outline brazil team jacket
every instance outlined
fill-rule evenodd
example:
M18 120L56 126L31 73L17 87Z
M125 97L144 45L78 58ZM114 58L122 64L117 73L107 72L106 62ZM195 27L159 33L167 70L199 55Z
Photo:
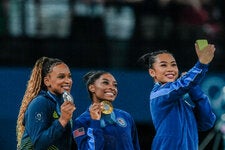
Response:
M63 101L61 96L57 97L57 96L50 93L49 92L41 91L39 95L34 99L32 100L27 109L25 113L24 123L25 127L25 130L22 138L21 145L21 149L26 149L45 150L49 149L54 150L60 149L61 150L67 150L71 149L72 134L71 125L70 126L69 122L65 128L59 123L58 119L60 115L60 106Z
M138 135L136 128L135 123L132 117L126 112L118 109L114 109L113 111L114 112L109 115L102 115L101 120L93 120L91 119L89 109L82 114L82 115L77 118L73 124L74 124L73 136L77 143L78 149L81 150L140 150L139 146Z
M212 128L214 124L216 119L215 115L212 111L208 97L203 92L199 86L200 81L204 78L204 76L207 71L208 65L201 64L200 62L197 62L194 67L187 72L187 74L177 79L176 81L164 84L164 85L156 83L153 88L150 95L150 110L152 118L153 123L156 130L156 134L153 141L152 146L152 150L198 150L198 131L204 131Z

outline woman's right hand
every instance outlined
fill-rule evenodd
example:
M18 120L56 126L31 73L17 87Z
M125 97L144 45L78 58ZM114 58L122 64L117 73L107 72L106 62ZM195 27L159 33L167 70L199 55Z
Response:
M197 44L195 44L195 47L198 58L200 63L205 64L209 64L212 60L214 58L215 46L212 44L208 44L204 49L200 50Z
M93 120L100 120L101 116L102 108L102 104L100 103L93 103L90 107L89 109L91 117Z
M72 117L73 115L73 113L76 108L73 102L67 101L65 101L61 106L61 114L59 120L59 121L63 127L65 127Z

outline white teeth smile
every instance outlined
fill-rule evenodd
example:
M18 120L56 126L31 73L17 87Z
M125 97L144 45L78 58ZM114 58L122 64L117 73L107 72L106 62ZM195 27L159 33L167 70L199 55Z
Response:
M61 88L66 89L70 89L70 86L66 85L68 86L64 86Z
M112 96L114 96L114 94L110 92L108 92L105 94Z

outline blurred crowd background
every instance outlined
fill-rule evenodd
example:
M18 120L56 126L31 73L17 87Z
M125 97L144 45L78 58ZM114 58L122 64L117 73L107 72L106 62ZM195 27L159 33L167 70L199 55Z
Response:
M225 85L224 78L225 69L224 65L225 55L225 0L1 0L0 5L0 73L2 80L0 98L0 102L2 110L0 116L3 120L0 125L1 129L6 135L0 137L0 147L8 149L15 145L15 122L21 100L29 74L29 70L37 59L42 56L56 57L66 61L67 64L79 74L76 78L78 85L81 75L86 71L92 69L106 69L110 70L116 74L120 82L136 90L129 92L131 104L124 102L119 106L130 105L127 110L134 114L139 132L141 148L144 150L150 149L151 141L154 134L154 130L151 124L149 110L147 107L146 112L147 116L143 115L140 117L148 117L139 120L140 115L135 108L136 97L142 98L139 94L141 93L146 99L143 107L148 106L148 97L152 82L148 76L146 71L138 65L137 61L140 56L145 53L161 49L166 49L170 51L175 55L180 71L186 71L195 64L197 58L195 53L194 44L196 40L203 38L216 45L216 51L215 58L210 67L210 76L203 84L211 98L217 102L212 104L217 111L218 118L222 117L225 109L222 105L224 93L223 86ZM200 141L208 143L208 147L215 145L219 148L222 144L223 134L217 134L219 129L200 134ZM127 87L121 87L120 92L125 96L129 90ZM137 82L143 82L143 86L137 87ZM7 118L11 117L11 121L9 124ZM209 132L214 136L208 137ZM144 80L137 80L137 78L143 78ZM14 96L10 93L14 90ZM10 131L4 129L10 127ZM10 83L10 87L6 86ZM11 115L7 113L15 113Z
M128 69L141 69L136 64L137 57L148 51L163 49L168 49L176 54L180 68L186 69L193 65L195 59L194 44L195 40L199 38L204 38L208 39L210 43L216 44L217 52L213 67L214 72L223 70L224 42L224 35L225 5L223 0L56 0L1 0L0 7L0 30L1 66L28 66L33 65L34 60L39 57L45 55L49 55L66 59L72 67L104 67Z

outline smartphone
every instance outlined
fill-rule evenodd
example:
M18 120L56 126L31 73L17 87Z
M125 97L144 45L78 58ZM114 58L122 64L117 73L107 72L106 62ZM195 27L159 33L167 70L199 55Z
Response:
M198 44L200 50L202 50L208 45L208 41L205 39L198 39L199 40L196 40L197 45Z

